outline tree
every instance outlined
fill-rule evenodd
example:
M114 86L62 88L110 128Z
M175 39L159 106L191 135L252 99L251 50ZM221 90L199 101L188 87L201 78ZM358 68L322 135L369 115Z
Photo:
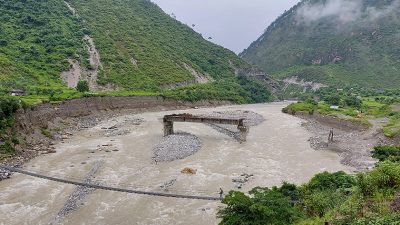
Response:
M339 94L335 93L332 94L328 96L324 99L328 104L335 105L339 105L340 103L341 98Z
M362 104L362 103L361 99L360 99L355 96L349 95L351 96L347 96L344 100L345 104L350 107L361 108Z
M300 218L301 218L301 213L295 208L291 202L291 198L297 198L296 190L291 185L286 183L283 188L278 188L274 187L273 189L256 187L248 193L251 195L246 195L240 192L232 191L226 196L222 202L227 207L219 209L218 217L222 219L220 225L234 225L238 224L255 225L281 225L292 224Z
M80 80L77 85L76 89L78 90L76 91L83 92L87 92L89 91L89 87L88 82L84 80Z

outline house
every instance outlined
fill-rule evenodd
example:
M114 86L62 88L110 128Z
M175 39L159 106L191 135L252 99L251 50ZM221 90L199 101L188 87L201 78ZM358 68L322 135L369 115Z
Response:
M13 96L24 96L25 95L25 91L17 89L14 89L10 91L10 95Z
M332 105L331 107L330 105L330 109L339 110L339 106Z

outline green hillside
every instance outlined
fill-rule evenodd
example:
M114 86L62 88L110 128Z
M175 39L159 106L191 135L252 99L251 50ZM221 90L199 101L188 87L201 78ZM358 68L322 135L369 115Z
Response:
M332 85L355 84L373 88L394 88L400 86L400 20L398 16L400 12L400 0L384 0L380 1L364 0L355 1L345 0L303 0L291 9L287 11L268 27L263 35L240 55L247 61L259 66L272 75L278 78L296 76L312 81L316 81Z
M61 84L59 78L60 72L69 68L67 59L75 54L79 54L81 58L85 58L85 53L81 39L84 31L78 20L71 16L65 5L62 1L32 1L0 0L0 88L21 88L31 86L49 86L60 88Z
M203 96L213 99L231 100L241 102L265 101L270 99L270 94L261 84L242 78L238 79L235 74L235 69L249 70L250 66L230 51L207 41L187 26L165 14L159 7L147 0L70 0L66 2L57 0L0 0L0 79L0 92L16 88L26 90L28 94L43 95L50 93L65 97L67 93L73 93L60 78L61 73L73 67L71 61L79 63L81 74L79 79L89 80L91 91L102 91L113 92L117 91L162 93L168 96L193 100ZM97 50L100 60L99 64L90 63L90 50ZM166 91L166 88L174 88L179 86L178 90ZM93 47L86 36L94 41Z

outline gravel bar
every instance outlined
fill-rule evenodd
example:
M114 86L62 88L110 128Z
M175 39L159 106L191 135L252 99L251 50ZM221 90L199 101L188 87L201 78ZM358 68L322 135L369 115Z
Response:
M244 125L248 127L255 126L259 125L260 124L265 121L264 117L261 115L251 111L237 110L233 111L225 111L219 112L217 111L202 115L202 116L207 117L216 118L239 119L243 118L244 120ZM219 132L231 137L239 141L240 141L240 133L237 128L237 126L230 125L216 124L207 124L211 127Z
M82 205L84 198L95 190L96 189L82 186L77 186L72 194L71 194L61 210L58 213L56 217L54 222L49 224L63 224L62 221L65 217L74 211L79 208L80 205ZM89 173L86 176L83 182L85 183L92 184L94 183L93 180L98 172L100 170L104 163L104 161L96 161L93 166Z
M159 162L172 161L185 158L190 156L194 154L201 148L202 143L199 137L186 133L178 133L163 137L160 143L153 149L154 153L154 157L155 162Z

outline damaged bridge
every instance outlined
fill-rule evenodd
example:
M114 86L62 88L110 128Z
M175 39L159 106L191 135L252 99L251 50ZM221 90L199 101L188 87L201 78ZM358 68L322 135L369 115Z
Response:
M246 141L246 139L249 129L248 127L244 125L244 119L242 118L238 119L224 118L215 118L207 117L195 116L191 114L173 114L171 115L165 115L163 119L164 127L164 136L166 136L170 135L174 133L173 123L176 122L189 122L194 123L217 124L232 125L237 126L237 127L240 133L240 141L242 142Z

